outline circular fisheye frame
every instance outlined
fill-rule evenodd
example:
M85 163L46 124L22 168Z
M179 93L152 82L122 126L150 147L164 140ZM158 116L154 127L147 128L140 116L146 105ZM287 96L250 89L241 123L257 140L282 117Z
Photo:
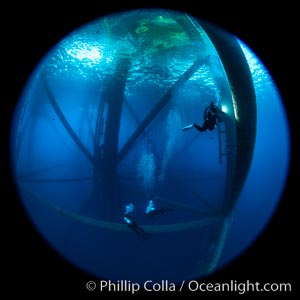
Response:
M11 150L12 166L20 199L36 229L52 248L74 266L97 277L113 281L126 280L140 284L150 280L157 282L164 280L176 284L186 280L205 277L233 261L258 237L271 218L280 200L288 172L290 144L288 122L279 92L267 69L246 44L231 33L183 12L163 9L126 10L99 18L75 30L63 38L43 57L28 80L16 107L11 129Z

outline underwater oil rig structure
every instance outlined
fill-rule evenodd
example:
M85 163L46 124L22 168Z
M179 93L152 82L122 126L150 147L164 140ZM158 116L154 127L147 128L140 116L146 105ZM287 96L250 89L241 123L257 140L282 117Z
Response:
M116 280L127 279L141 281L151 278L177 280L205 276L214 271L218 264L230 225L230 219L246 180L251 164L256 138L256 97L248 63L237 38L212 25L181 12L161 10L134 10L117 16L104 17L74 32L59 44L39 65L17 108L12 139L12 158L15 177L22 201L37 228L55 249L77 266L98 276ZM143 206L150 194L156 194L159 204L172 207L175 212L162 221L143 221L142 214L136 218L143 229L152 235L148 242L138 238L122 220L124 205L134 201L137 210ZM196 114L201 119L201 109L213 99L222 107L226 107L225 117L213 132L201 135L197 132L182 133L179 128ZM208 178L214 169L208 171L201 159L207 155L201 144L212 143L214 154L209 157L219 169L212 177L222 187L214 189ZM206 89L207 97L194 97L202 93ZM205 84L208 76L212 83Z

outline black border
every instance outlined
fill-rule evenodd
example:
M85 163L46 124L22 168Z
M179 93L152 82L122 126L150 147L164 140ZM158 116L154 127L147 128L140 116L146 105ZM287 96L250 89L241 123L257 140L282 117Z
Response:
M293 296L297 288L296 274L296 262L299 262L297 240L297 195L294 191L299 180L299 122L300 115L297 110L297 85L295 75L298 57L296 50L296 8L287 3L261 7L259 3L239 1L237 5L227 1L205 3L201 1L150 1L86 0L79 3L72 1L27 2L22 4L8 3L2 10L2 46L2 68L1 107L0 131L1 135L1 173L2 229L5 238L2 242L4 268L3 273L5 277L2 292L24 296L37 295L75 296L82 295L93 296L85 288L85 283L94 278L70 265L49 248L32 226L21 205L13 183L9 158L9 135L12 116L18 99L27 80L36 65L52 46L71 31L84 24L103 15L133 8L157 7L184 11L218 26L234 34L246 43L263 62L273 77L283 99L290 125L292 145L290 172L281 202L272 219L262 234L252 246L234 262L205 280L215 282L231 280L246 280L266 282L293 282ZM202 297L207 295L192 293L193 295ZM100 293L93 293L94 296L101 297ZM285 298L288 294L280 294Z

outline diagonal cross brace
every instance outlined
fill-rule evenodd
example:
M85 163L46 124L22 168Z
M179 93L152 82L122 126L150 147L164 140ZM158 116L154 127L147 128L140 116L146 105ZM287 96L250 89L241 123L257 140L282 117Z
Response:
M72 128L62 112L50 88L45 78L43 78L43 83L45 90L45 91L52 106L57 115L65 128L74 142L86 157L89 160L94 164L94 158L90 153L88 150L80 140Z
M185 83L198 69L205 62L205 58L201 57L196 60L178 79L168 90L162 97L142 122L133 133L121 150L120 150L117 158L118 162L122 161L122 160L126 155L135 141L139 138L146 128L159 113L163 108L171 99L175 91Z

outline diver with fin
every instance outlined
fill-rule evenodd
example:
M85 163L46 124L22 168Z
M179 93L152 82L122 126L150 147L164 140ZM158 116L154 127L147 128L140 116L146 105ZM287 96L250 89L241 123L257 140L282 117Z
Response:
M169 211L173 211L173 209L167 208L156 208L153 200L149 200L148 204L145 210L145 215L152 217L165 213Z
M221 122L222 121L221 117L222 111L218 108L214 102L211 102L210 105L205 108L203 116L204 122L202 126L199 125L195 123L193 123L182 128L183 131L186 131L192 128L196 128L198 131L203 132L207 130L211 131L215 129L217 122Z
M139 226L137 224L134 219L132 215L132 213L134 209L134 205L131 203L128 205L126 205L124 214L123 219L125 223L128 227L141 237L146 238L150 236L150 233L148 233L145 231Z

